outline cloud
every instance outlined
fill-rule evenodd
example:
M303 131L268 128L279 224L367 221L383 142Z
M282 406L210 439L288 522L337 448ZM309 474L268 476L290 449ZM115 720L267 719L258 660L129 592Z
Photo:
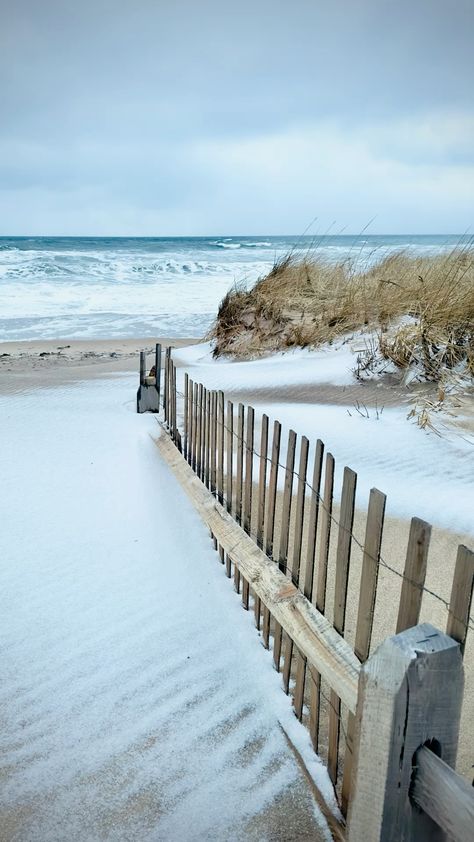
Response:
M474 9L470 0L458 0L449 6L440 0L370 0L317 3L312 0L242 0L238 7L226 7L216 1L165 0L85 0L81 5L61 0L19 0L14 4L4 3L0 36L0 231L68 233L184 233L301 231L315 214L356 230L376 214L379 230L462 230L473 223L471 200L474 111L472 104L471 43Z

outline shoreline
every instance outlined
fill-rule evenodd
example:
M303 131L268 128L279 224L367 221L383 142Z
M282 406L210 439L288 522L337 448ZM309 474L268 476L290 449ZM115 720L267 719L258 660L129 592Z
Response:
M156 342L176 348L200 342L199 338L180 338L158 337L153 342L149 338L136 338L128 339L67 339L41 340L21 340L0 342L0 394L36 388L47 388L66 384L72 382L122 373L139 371L139 352L144 350L151 355L154 351Z

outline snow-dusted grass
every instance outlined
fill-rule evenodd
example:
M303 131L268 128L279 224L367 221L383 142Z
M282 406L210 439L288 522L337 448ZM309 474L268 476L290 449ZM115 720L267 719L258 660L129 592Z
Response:
M268 653L260 646L250 615L243 611L218 561L205 528L161 460L151 437L158 429L154 417L135 415L136 377L128 377L0 398L0 446L3 527L0 536L0 634L2 661L0 696L0 821L16 840L158 840L251 839L252 819L277 796L301 782L301 775L277 723L283 724L329 798L328 776L312 751L308 735L294 717Z

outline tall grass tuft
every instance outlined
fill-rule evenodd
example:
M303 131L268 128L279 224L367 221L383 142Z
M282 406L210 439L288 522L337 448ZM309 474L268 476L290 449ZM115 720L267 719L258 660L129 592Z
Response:
M212 332L215 343L215 354L251 355L298 346L317 346L358 330L376 334L381 355L403 369L415 363L421 365L427 379L438 380L443 370L463 368L474 377L474 250L469 246L440 256L418 256L408 252L390 254L369 268L359 268L357 262L347 261L331 265L314 254L303 256L289 255L276 262L269 273L248 290L237 287L229 292L221 304Z

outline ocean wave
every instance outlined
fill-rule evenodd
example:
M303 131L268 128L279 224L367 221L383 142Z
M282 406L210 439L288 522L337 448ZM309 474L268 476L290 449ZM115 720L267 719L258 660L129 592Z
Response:
M217 241L211 244L217 247L228 249L240 249L241 245L240 243L235 243L227 241Z

